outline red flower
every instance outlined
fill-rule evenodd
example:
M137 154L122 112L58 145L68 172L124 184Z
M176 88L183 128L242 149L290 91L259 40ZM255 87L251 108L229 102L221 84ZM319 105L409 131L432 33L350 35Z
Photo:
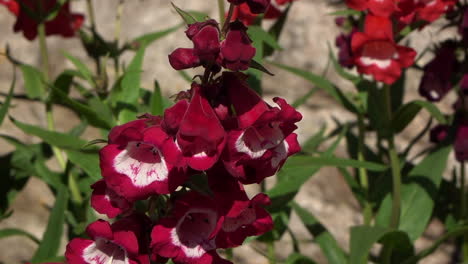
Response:
M336 48L337 46L339 50L338 57L338 61L341 66L348 68L352 68L354 65L352 52L351 45L351 41L353 34L358 31L356 30L358 29L354 28L353 29L349 34L345 34L343 33L336 37L335 42Z
M455 137L454 147L456 159L460 162L468 160L468 124L465 123L467 122L460 122L458 125L456 133L456 139Z
M249 7L252 13L257 14L264 13L269 5L270 5L270 0L227 0L232 4L239 5L243 3L246 3Z
M57 15L53 20L45 22L45 27L46 35L60 35L64 37L71 37L75 36L75 32L78 31L82 24L84 19L83 15L70 12L70 5L68 1L62 6ZM16 0L0 0L0 4L4 5L18 18L14 26L14 31L17 32L22 31L24 36L29 40L35 39L38 33L38 22L35 18L31 17L29 13L18 4ZM22 0L21 3L27 8L36 14L40 13L40 7L42 7L42 13L46 14L54 9L55 5L57 4L57 0Z
M216 252L217 247L215 239L222 222L218 207L214 200L194 192L190 192L176 200L170 216L162 219L156 224L151 233L151 247L153 253L168 258L172 258L175 263L186 264L226 264L232 263L221 258Z
M130 122L124 125L113 128L109 135L109 144L100 150L100 160L101 172L108 187L124 198L129 201L134 201L140 199L144 199L153 194L164 194L172 192L181 184L185 181L186 177L185 170L181 164L182 154L174 142L161 127L159 119L151 117L146 118Z
M230 21L240 20L243 24L247 26L252 24L259 15L252 13L250 8L247 3L242 3L234 8L233 14ZM295 0L276 0L276 6L273 1L268 7L264 15L263 19L275 19L281 16L283 12L280 6L291 2Z
M189 104L185 103L178 103L172 108L166 111L164 121L165 127L170 127L172 132L177 130L176 143L182 152L188 166L196 170L206 170L212 167L219 157L225 145L225 131L218 118L202 91L202 87L194 83L192 86L193 95Z
M396 10L398 10L395 0L346 0L346 4L351 8L359 11L368 10L373 14L378 16L387 17L391 16Z
M132 208L133 204L125 199L124 197L120 196L116 193L112 189L108 188L104 180L100 180L91 186L93 190L91 197L91 205L98 213L105 214L110 218L113 218L120 214L124 213L128 211Z
M274 102L280 107L272 107L266 103L235 74L226 72L223 76L227 91L230 102L234 110L237 121L237 127L229 132L227 146L223 157L223 161L228 171L235 177L244 184L257 183L261 182L265 177L272 176L284 163L287 157L299 151L300 149L297 139L297 135L292 133L297 127L295 123L300 121L302 118L301 114L288 104L284 99L278 98L274 98Z
M399 20L403 25L407 25L419 21L424 21L428 23L433 22L449 10L455 5L455 1L451 0L401 0L398 4L399 10L396 14Z
M443 141L447 138L449 130L450 127L447 125L438 125L436 126L430 130L430 141L433 143L439 143Z
M250 60L255 56L256 50L252 45L252 41L247 34L247 29L241 22L235 21L237 22L231 22L229 26L229 30L226 36L226 38L221 44L221 50L220 55L221 63L224 67L233 71L240 71L247 70L250 65Z
M106 221L102 220L98 220L92 223L87 227L86 232L91 239L76 238L68 243L65 255L68 264L87 264L104 263L115 264L119 263L138 264L149 264L149 259L147 250L149 242L146 238L146 230L149 226L149 220L144 216L139 216L133 215L133 216L122 219L111 225Z
M440 101L452 88L451 80L453 72L457 62L455 54L456 46L449 42L446 43L446 44L439 48L436 52L434 59L427 64L424 68L424 74L421 80L419 87L419 93L430 101Z
M373 76L375 80L383 82L387 84L391 84L397 80L401 74L401 69L408 67L413 64L416 53L413 49L398 45L394 41L391 21L386 18L369 15L366 16L364 32L357 32L353 34L351 44L354 62L357 68L360 73L369 74Z

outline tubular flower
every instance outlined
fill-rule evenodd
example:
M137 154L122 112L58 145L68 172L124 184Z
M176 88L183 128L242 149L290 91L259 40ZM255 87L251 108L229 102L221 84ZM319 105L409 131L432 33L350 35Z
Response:
M468 160L468 124L465 122L460 122L457 127L455 140L454 145L455 154L456 158L459 162L466 161Z
M438 49L435 56L433 60L428 63L424 68L424 74L421 80L419 88L419 93L423 96L430 101L439 101L452 89L451 78L452 74L456 66L456 62L457 62L455 54L456 46L449 43L447 45L443 45L440 49Z
M217 247L215 239L218 231L222 222L222 218L220 216L219 209L212 199L194 192L189 192L182 197L176 200L171 215L160 220L154 227L151 234L151 246L153 253L168 258L172 258L175 263L188 264L226 264L230 262L221 258L216 252Z
M216 245L220 248L230 248L242 245L245 239L250 236L258 236L270 231L273 227L273 221L270 215L263 207L270 205L270 198L265 194L261 193L249 200L242 184L232 177L229 174L222 166L217 166L208 172L208 179L210 187L214 194L215 199L219 204L219 208L221 208L224 220L220 229L216 237Z
M216 114L203 94L202 87L194 82L192 89L193 94L190 103L185 102L176 104L172 109L168 109L165 113L164 123L166 127L170 127L172 131L177 131L175 144L181 151L188 166L196 170L207 170L217 161L224 147L226 134Z
M240 21L236 21L230 23L228 32L225 40L221 43L221 47L220 54L221 63L224 67L233 71L241 71L246 70L249 68L251 60L255 56L256 50L252 45L252 41L247 34L247 29Z
M149 225L149 220L142 216L134 215L120 220L111 225L106 221L102 220L98 220L92 223L87 227L86 232L91 239L75 238L68 244L65 255L68 264L99 264L103 263L110 264L149 264L149 259L147 250L148 244L145 234Z
M29 40L34 40L38 33L38 18L32 17L31 12L35 15L39 15L41 13L46 14L52 11L59 2L56 0L22 0L20 5L17 0L0 0L0 4L5 5L14 16L18 17L14 26L14 31L18 32L22 31L24 36ZM76 33L83 24L84 19L83 15L79 14L71 13L70 8L70 3L68 2L62 5L58 13L54 19L45 22L45 31L46 35L60 35L64 37L74 37Z
M132 208L133 204L121 196L116 193L112 189L108 188L104 180L100 180L91 186L93 190L91 197L91 205L98 213L105 214L110 218L113 218L120 214L124 213L128 211Z
M377 16L384 17L390 17L394 12L398 10L397 6L396 1L392 0L346 0L346 3L350 8L361 11L368 10L373 14Z
M109 139L109 144L100 150L100 160L101 172L108 187L113 190L119 195L130 201L144 199L153 194L166 194L175 190L178 186L184 182L186 178L186 173L181 163L181 152L175 144L161 127L159 118L148 117L115 128L110 132Z
M397 18L403 25L407 25L415 22L422 21L428 23L430 23L436 20L449 10L455 5L456 1L450 0L403 0L398 2L399 9L396 13Z
M265 177L272 176L282 165L287 157L299 151L300 147L297 141L297 135L292 133L297 127L295 123L299 122L302 118L301 114L288 104L284 99L278 98L274 98L274 102L278 104L279 108L270 106L262 100L259 96L234 74L226 73L224 76L224 82L226 83L230 101L236 114L237 122L237 128L233 130L229 131L227 146L223 160L227 170L235 177L244 184L257 183L261 182Z
M227 0L232 4L239 5L243 3L246 3L249 7L252 13L257 14L264 13L269 5L270 5L270 0Z
M401 69L408 67L413 64L416 53L413 49L398 45L394 41L391 21L386 18L369 15L366 16L364 32L357 32L353 34L351 44L354 62L357 68L360 73L369 74L373 76L375 80L383 82L387 84L391 84L397 80L401 75Z

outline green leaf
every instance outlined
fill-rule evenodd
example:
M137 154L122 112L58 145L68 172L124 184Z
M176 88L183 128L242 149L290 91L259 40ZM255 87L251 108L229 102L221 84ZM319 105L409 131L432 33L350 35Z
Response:
M71 150L67 150L66 153L71 162L75 164L88 174L90 178L91 178L95 181L101 179L101 172L99 164L99 155L95 152L88 152Z
M115 125L111 119L107 118L103 118L103 114L95 112L92 108L75 100L71 98L66 94L57 88L53 87L52 88L54 92L55 98L57 103L63 104L69 107L73 110L79 115L83 116L90 124L96 127L106 129L111 129Z
M86 80L93 86L97 85L96 84L94 80L93 75L90 69L81 61L77 58L66 52L64 52L64 56L73 63L78 70L79 72L82 76Z
M149 46L150 45L157 40L162 38L166 36L175 31L181 27L181 25L177 25L161 31L160 31L149 33L136 38L130 42L139 45Z
M20 129L27 134L36 136L40 138L49 144L60 148L69 149L81 149L86 143L86 141L76 137L66 134L53 131L49 131L39 127L31 125L26 124L11 118L11 121Z
M20 67L20 68L22 72L24 80L24 84L26 92L27 97L31 99L45 98L45 81L43 76L41 72L36 68L32 66L24 64L23 63Z
M311 154L315 153L316 152L319 145L326 140L325 136L324 136L326 128L326 125L323 125L319 131L314 135L309 138L303 143L301 147L301 151Z
M186 24L192 24L198 21L190 14L190 13L183 10L178 7L173 3L171 1L171 3L173 7L176 11L179 14Z
M65 220L65 211L67 210L68 200L68 193L66 188L63 185L58 191L56 198L55 204L51 212L46 230L43 236L42 241L34 255L31 261L33 263L38 263L43 262L52 257L56 256L59 248L64 226Z
M437 250L439 246L446 242L448 240L459 236L466 235L468 232L468 226L461 226L463 227L458 227L445 234L434 242L435 243L428 248L427 248L419 252L417 255L410 258L404 261L402 264L414 264L419 263L420 260L430 255Z
M315 74L293 67L278 63L270 62L273 65L296 75L308 81L312 84L326 92L345 108L354 113L358 113L359 111L357 107L332 83L325 78Z
M328 43L329 54L329 58L330 58L333 64L335 71L343 78L350 81L355 84L355 85L361 81L361 78L352 74L348 72L340 65L335 56L333 49L332 49L330 44Z
M362 13L363 12L352 9L347 9L343 10L340 10L329 13L326 15L337 16L358 16L362 14Z
M282 48L279 44L276 39L261 27L259 26L250 26L247 31L249 35L250 36L257 41L260 41L266 44L272 48L276 50L282 50Z
M14 73L13 79L11 84L10 87L9 92L4 102L0 108L0 125L2 124L10 106L12 97L16 82L16 73Z
M121 89L118 96L118 102L122 102L126 104L132 105L136 105L139 97L139 93L141 81L141 75L144 56L146 47L142 46L137 52L131 62L123 76L121 83ZM119 118L118 119L120 123L126 123L135 119L136 117L136 112L132 109L128 109L124 108L119 114Z
M291 9L293 3L292 1L282 13L280 17L276 19L275 23L272 25L268 31L269 35L275 40L278 41L280 37L286 23L287 18ZM273 54L274 50L271 46L265 43L264 48L264 52L263 57L267 57Z
M285 262L285 264L316 264L316 262L309 258L301 254L297 253L293 253L289 255Z
M339 158L333 157L323 157L301 156L295 156L287 160L292 160L288 163L292 166L314 166L323 167L327 166L336 167L347 167L360 168L364 168L371 171L384 171L389 168L385 165L373 162L365 161L361 161L350 159Z
M59 13L63 5L69 1L70 0L58 0L50 11L48 11L46 18L45 16L45 21L50 21L56 18L56 17Z
M408 124L414 119L421 109L426 109L439 123L443 124L447 124L447 120L437 107L433 104L429 102L420 100L415 100L408 103L399 108L394 117L392 121L392 126L394 129L394 133L398 133L405 129Z
M408 236L404 232L376 226L373 227L369 226L357 226L352 228L351 227L350 253L349 264L368 264L367 260L370 250L374 244L380 241L386 246L391 247L401 252L408 253L414 250ZM391 263L401 263L392 261ZM344 263L343 261L338 263Z
M264 73L266 73L270 75L270 76L274 76L274 74L272 73L262 65L256 61L254 60L252 60L250 64L250 67L254 69L256 69Z
M150 101L150 110L151 114L156 115L163 115L164 111L163 98L162 99L161 89L159 84L158 81L155 80L154 85L154 91L152 94Z
M340 247L335 239L327 229L310 213L293 201L292 206L294 210L301 220L309 232L314 238L314 241L321 247L322 251L327 258L329 263L347 263L347 258L345 253ZM349 262L354 264L356 262Z
M20 229L12 228L7 228L5 229L1 229L0 232L0 239L12 236L22 236L26 237L30 239L37 244L41 243L40 242L40 240L34 236L34 235L26 231Z
M404 183L401 192L401 210L399 230L406 232L412 241L416 240L424 231L430 219L439 187L447 162L448 156L453 146L444 146L435 150L428 155L416 166L410 171L408 176L404 178ZM389 194L383 201L376 218L376 224L382 226L388 226L388 221L387 217L391 209L391 198Z
M213 193L208 183L208 178L206 174L195 174L194 176L193 174L185 184L188 187L202 194L209 196L213 196Z
M291 105L292 107L297 108L302 105L306 103L308 99L312 97L319 89L318 87L313 87L313 88L309 90L306 94L295 100Z

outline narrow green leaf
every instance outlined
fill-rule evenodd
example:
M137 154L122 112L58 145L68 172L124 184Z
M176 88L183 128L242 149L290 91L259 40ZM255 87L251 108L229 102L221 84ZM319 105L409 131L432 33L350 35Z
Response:
M139 93L141 82L141 75L144 56L146 48L145 46L142 46L137 52L126 70L121 82L121 89L119 92L118 101L130 105L136 105L139 97ZM118 119L120 123L125 123L135 119L136 117L136 111L133 109L129 109L125 108L119 113L119 117Z
M67 150L66 152L68 157L73 164L75 164L88 174L90 178L91 178L95 181L101 179L101 172L99 164L99 156L97 152L88 152L72 150Z
M190 14L190 13L183 10L178 7L173 3L171 3L173 7L176 11L179 14L186 24L192 24L198 21Z
M392 229L375 226L358 226L351 228L350 253L349 264L368 264L367 260L370 250L374 244L380 241L386 246L391 247L405 254L410 254L413 250L412 245L406 233L399 231L392 230ZM336 262L340 264L345 262ZM401 263L399 262L391 262L394 263Z
M266 73L270 75L270 76L274 76L274 74L272 73L261 64L258 62L254 60L252 60L250 64L250 67L258 70L264 73Z
M293 3L292 1L282 13L280 17L276 19L274 24L272 25L268 31L269 35L275 40L278 42L279 39L286 23L287 18L291 9ZM272 55L275 49L273 48L269 45L265 43L264 48L264 52L263 56L266 57Z
M53 87L52 88L54 92L55 98L57 103L63 104L69 107L73 110L79 115L83 116L90 124L96 127L106 129L111 129L114 125L113 121L108 118L102 118L103 114L95 112L92 108L75 100L71 98L66 94L57 88Z
M140 45L148 46L150 45L157 40L162 38L166 36L180 28L183 25L177 25L161 31L160 31L149 33L136 38L130 42L132 43Z
M394 117L392 121L392 126L397 134L398 133L405 129L408 124L414 119L421 109L426 109L438 122L442 124L447 124L447 120L437 107L433 104L427 101L417 100L408 103L399 108Z
M63 185L58 191L54 207L51 212L46 230L43 236L42 241L34 255L31 261L33 263L39 263L56 256L60 245L61 237L63 232L63 228L65 221L65 211L67 210L68 200L68 193L66 188Z
M282 50L282 48L279 44L276 39L261 27L259 26L250 26L247 31L250 37L251 35L252 39L255 39L260 40L272 48L278 50Z
M163 100L161 92L161 89L158 81L155 80L154 85L154 90L151 96L150 103L150 112L154 115L163 115L164 111Z
M330 44L328 43L329 54L329 58L330 58L333 64L335 70L341 77L354 83L354 84L358 84L356 83L360 82L361 78L352 74L348 72L340 65L335 56L333 49L332 49Z
M356 16L361 14L363 12L352 9L346 9L344 10L340 10L329 13L326 15L337 16Z
M331 157L323 157L301 156L294 156L287 161L292 160L288 163L292 166L314 166L323 167L327 166L336 167L343 167L364 168L373 171L384 171L389 168L385 165L373 162L361 161L350 159Z
M64 52L64 56L74 64L77 69L84 78L86 80L93 86L95 86L95 83L92 72L84 63L77 58L66 52Z
M307 93L294 101L291 105L292 107L297 108L302 105L306 103L308 99L312 97L319 89L318 87L313 87L315 88L310 89Z
M330 232L310 213L299 205L293 201L292 206L294 210L301 220L309 232L314 238L314 241L321 247L322 251L327 258L329 263L347 263L347 258L345 252L341 249L337 242Z
M358 113L359 111L356 105L353 104L334 84L325 78L315 74L293 67L278 63L270 62L273 65L296 75L308 81L312 84L326 92L345 108L354 113Z
M316 262L309 258L301 254L297 253L293 253L289 255L285 262L285 264L316 264Z
M69 1L70 0L58 0L50 11L48 11L48 13L46 17L45 16L45 21L50 21L56 18L56 17L59 13L63 5Z
M14 73L12 82L10 87L9 92L4 102L0 108L0 125L2 124L10 106L16 82L16 73Z
M192 83L193 81L192 77L185 71L181 70L179 71L177 71L182 78L189 83Z
M45 96L45 82L42 73L36 68L32 66L24 64L23 63L20 67L20 68L22 72L24 80L24 84L26 92L27 97L31 99L37 99Z
M39 127L31 125L26 124L11 118L11 121L19 128L24 132L28 134L36 136L40 138L49 144L60 148L69 149L81 149L86 143L86 141L76 137L70 135L57 132L53 131L49 131Z
M0 230L0 239L12 236L22 236L26 237L30 239L37 244L41 243L39 242L41 241L32 234L26 231L20 229L12 228L7 228L5 229Z

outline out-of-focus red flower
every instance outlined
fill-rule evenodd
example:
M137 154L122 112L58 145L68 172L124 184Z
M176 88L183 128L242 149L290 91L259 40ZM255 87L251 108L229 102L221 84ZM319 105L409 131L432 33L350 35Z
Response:
M57 0L22 0L22 4L24 8L15 0L0 0L0 4L5 5L17 18L16 22L14 26L14 31L18 32L22 31L24 36L29 40L34 40L38 33L38 23L37 18L31 17L29 13L24 9L27 8L38 16L41 15L47 14L53 10L57 3ZM46 35L59 35L65 37L74 37L77 30L82 26L84 19L83 15L74 13L71 13L69 1L63 5L54 19L45 22L45 27Z
M354 62L357 68L360 73L369 74L373 76L375 80L383 82L387 84L391 84L397 80L401 75L401 69L408 67L413 64L416 53L414 50L408 47L397 45L394 40L391 21L387 18L370 15L366 16L364 32L357 32L353 34L351 44Z
M336 37L335 42L336 47L339 49L338 56L338 61L341 66L348 68L353 68L354 64L352 56L351 42L352 36L356 31L357 33L357 29L354 28L351 32L347 34L343 33Z
M231 21L239 20L247 26L253 24L253 23L258 15L251 12L250 7L245 3L235 6L233 14L231 18ZM264 19L276 19L280 17L283 13L280 7L286 4L295 1L293 0L276 0L271 3L266 10L264 15Z
M452 0L402 0L398 2L398 6L399 10L395 13L400 23L407 25L419 21L423 21L429 23L434 21L442 15L448 11L455 5L456 1Z
M231 4L238 5L242 4L244 3L248 5L252 13L257 14L264 13L269 5L271 0L228 0Z
M424 74L421 80L419 88L419 93L430 101L440 101L452 88L451 79L452 73L456 65L455 46L448 43L437 50L434 59L427 64L424 68Z
M378 16L387 17L391 16L394 12L398 10L396 3L396 1L392 0L346 0L346 4L351 8L359 11L368 10L373 14Z

